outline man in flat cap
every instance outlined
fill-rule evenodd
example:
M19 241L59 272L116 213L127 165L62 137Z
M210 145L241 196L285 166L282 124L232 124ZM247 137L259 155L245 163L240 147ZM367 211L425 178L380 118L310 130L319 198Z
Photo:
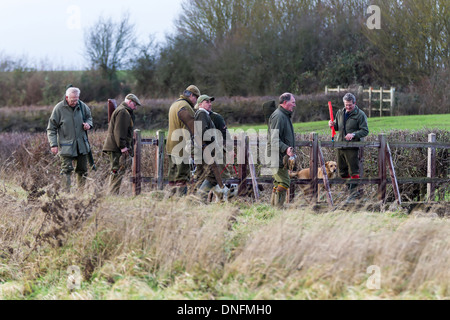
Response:
M226 173L226 168L224 161L226 153L231 153L230 157L234 159L234 144L231 143L231 137L229 133L224 120L221 115L212 111L212 103L216 98L206 95L201 95L198 100L195 106L196 112L194 117L197 126L202 126L197 129L198 133L196 144L197 152L202 153L203 150L210 149L201 155L202 163L197 164L196 175L197 183L200 187L198 189L197 194L203 201L207 200L209 191L219 184L218 178L221 180L230 176ZM215 164L211 163L211 159L205 159L210 156L214 158ZM226 193L229 189L225 189L221 192ZM220 186L214 190L220 191ZM212 149L213 153L209 154ZM226 143L227 139L229 143ZM213 148L207 147L212 146Z
M189 163L191 155L185 149L186 143L191 140L194 134L194 107L200 94L200 90L194 85L190 85L185 89L183 93L171 106L169 110L169 127L166 147L169 161L168 175L170 196L176 194L181 196L187 194L187 184L190 180L190 165Z
M111 194L119 194L121 182L126 170L130 168L134 154L133 134L135 118L134 112L141 103L137 97L131 93L126 96L124 101L116 108L112 114L108 127L108 133L103 147L103 151L109 154L111 166L110 178L109 185Z

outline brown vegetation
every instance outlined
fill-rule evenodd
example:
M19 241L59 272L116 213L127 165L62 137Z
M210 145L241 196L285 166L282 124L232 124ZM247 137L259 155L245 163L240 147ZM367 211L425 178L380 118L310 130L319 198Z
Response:
M0 216L0 278L2 283L13 281L21 283L14 293L0 293L5 298L56 299L134 299L214 299L230 297L241 299L364 299L369 298L446 299L450 294L448 285L450 276L447 266L450 258L448 219L439 219L434 213L416 212L409 218L367 207L359 213L338 210L334 212L319 215L304 206L281 211L277 211L261 204L248 207L236 204L201 206L191 204L188 200L162 201L153 193L147 193L137 198L101 198L91 195L60 195L49 193L38 201L24 202L3 189L0 193L2 208ZM70 266L78 266L82 273L82 287L74 292L66 289L67 270ZM366 285L371 274L367 269L375 265L380 271L380 288L374 290Z
M5 133L0 135L1 184L0 189L0 283L18 283L12 293L0 284L0 296L6 298L52 299L62 298L81 299L147 298L166 299L216 299L221 298L256 299L361 299L370 298L444 299L449 297L450 274L447 267L450 261L448 214L442 206L437 205L415 210L408 216L405 209L384 206L374 200L374 190L365 189L367 201L352 208L337 207L335 211L329 213L306 204L302 196L286 210L278 211L267 205L268 191L263 192L262 202L256 204L249 198L236 200L231 203L205 206L185 200L164 200L160 193L145 187L142 195L135 198L126 196L110 197L104 193L108 175L108 162L101 149L105 133L98 131L90 135L98 170L90 173L85 191L75 191L71 194L59 193L59 159L50 153L45 134L23 134ZM426 153L412 148L407 155L404 150L394 150L396 166L404 167L404 175L421 175L426 163ZM66 270L71 266L79 266L83 285L78 291L66 291ZM143 166L146 177L154 174L154 147L146 146ZM380 289L374 290L366 286L371 275L367 269L374 265L380 272ZM397 140L423 140L427 132L393 132ZM376 153L366 150L366 176L376 170ZM309 160L308 148L301 148L298 152L301 166ZM438 140L447 140L448 131L438 131ZM337 202L342 196L337 185L334 193ZM326 158L334 158L333 151L324 149ZM129 180L124 182L122 191L131 189ZM448 157L438 165L448 169ZM308 139L307 135L297 135L298 140ZM415 168L408 164L414 158Z

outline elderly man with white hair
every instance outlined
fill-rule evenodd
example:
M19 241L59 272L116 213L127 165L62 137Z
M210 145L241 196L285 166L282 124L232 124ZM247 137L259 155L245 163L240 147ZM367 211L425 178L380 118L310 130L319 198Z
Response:
M74 169L77 175L77 181L78 187L84 187L88 169L88 155L90 148L87 135L87 131L93 127L93 122L90 108L86 104L79 100L80 94L80 89L75 87L71 87L66 90L65 99L57 104L54 108L48 122L47 131L48 140L53 154L59 154L61 161L61 167L62 185L64 191L70 192L71 182L71 175ZM76 161L76 167L72 164Z

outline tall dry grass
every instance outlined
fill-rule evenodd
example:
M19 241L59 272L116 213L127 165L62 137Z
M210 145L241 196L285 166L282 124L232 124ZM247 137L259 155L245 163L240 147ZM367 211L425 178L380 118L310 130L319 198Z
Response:
M449 297L450 270L443 266L448 265L450 257L450 230L448 226L449 220L433 219L426 217L412 217L408 219L390 219L379 214L365 212L350 214L336 212L317 217L307 213L293 210L277 218L269 225L255 232L243 250L227 268L227 274L242 275L247 284L256 287L266 287L272 291L279 290L287 296L294 296L298 298L313 298L311 291L319 298L335 298L348 296L350 286L358 290L369 292L366 285L369 275L367 269L372 265L380 268L381 288L381 297L399 297L407 293L414 295L422 291L428 291L436 297ZM326 285L326 290L319 290L318 284ZM361 293L362 298L367 293Z
M390 212L364 211L359 212L339 211L322 214L315 213L309 208L294 208L280 212L264 205L242 206L237 204L203 206L188 199L164 201L155 193L148 193L138 198L80 197L47 194L38 201L26 201L13 197L9 191L0 193L3 209L0 215L0 281L23 283L19 291L11 297L41 299L77 298L66 288L67 270L70 266L78 266L82 273L82 286L77 292L79 299L133 298L120 290L137 291L139 298L184 298L215 299L227 297L246 299L357 299L375 298L442 299L450 297L449 283L450 237L449 219L426 213L408 216ZM381 281L379 290L370 290L367 285L370 275L367 270L371 266L379 266Z
M318 213L300 201L287 210L276 210L262 202L241 199L229 204L201 205L193 198L164 200L163 194L146 189L140 197L127 196L111 197L105 194L108 172L108 161L101 151L105 133L95 132L90 137L99 169L96 173L91 171L85 192L59 193L59 160L49 152L45 135L0 135L1 149L11 148L8 155L3 154L0 175L0 297L20 299L127 299L131 298L182 299L216 299L220 298L245 299L358 299L372 298L450 299L449 282L450 239L448 213L441 207L434 207L408 215L400 208L388 208L369 201L357 207L325 213ZM67 268L78 265L82 274L82 287L76 291L67 290ZM380 269L381 288L373 291L367 287L369 266L376 266ZM145 164L150 175L154 163L148 149ZM8 139L21 140L21 145L11 146ZM5 285L12 283L15 289L5 294ZM128 179L123 186L123 191L131 189ZM266 191L262 198L267 200Z

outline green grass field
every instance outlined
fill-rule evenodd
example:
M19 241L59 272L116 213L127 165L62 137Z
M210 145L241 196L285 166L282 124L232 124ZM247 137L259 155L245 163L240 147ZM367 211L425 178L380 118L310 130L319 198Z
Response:
M448 129L450 126L450 114L441 114L437 115L421 115L401 116L369 118L368 121L369 129L371 133L381 133L393 130L412 130L414 131L426 128L431 129ZM331 131L328 127L328 121L314 121L316 122L298 123L294 123L294 130L299 133L315 132L320 133L325 133ZM267 125L264 124L260 125L230 126L230 129L243 129L244 131L251 128L256 130L261 129L266 129Z
M371 134L384 133L393 130L408 130L417 131L425 128L432 129L440 129L447 130L450 126L450 113L448 114L426 115L419 115L401 116L369 118L368 121L369 129ZM328 121L314 121L316 122L294 123L294 130L298 133L307 133L311 132L324 133L330 132L328 125ZM238 130L240 129L246 131L250 129L258 130L261 129L267 129L267 124L251 125L228 126L230 130ZM156 137L156 130L145 130L141 132L143 137ZM161 130L167 131L167 128L162 128Z

